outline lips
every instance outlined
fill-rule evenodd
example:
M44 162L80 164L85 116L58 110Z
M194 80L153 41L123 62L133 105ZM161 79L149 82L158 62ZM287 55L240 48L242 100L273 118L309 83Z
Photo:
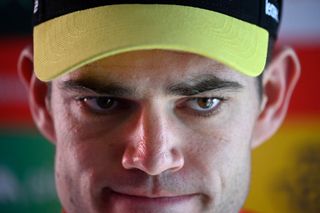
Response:
M161 207L178 205L190 201L200 195L196 194L187 194L177 195L165 193L157 194L150 194L148 195L140 194L132 192L119 192L112 190L108 190L108 192L104 194L104 200L107 201L111 202L114 204L125 204L133 206L149 206L147 205L154 206L161 206Z
M185 201L196 195L195 194L185 195L173 196L157 195L145 196L141 196L126 194L112 191L111 194L111 196L117 197L125 199L129 199L135 202L159 202L164 204L167 203L173 203L178 202Z

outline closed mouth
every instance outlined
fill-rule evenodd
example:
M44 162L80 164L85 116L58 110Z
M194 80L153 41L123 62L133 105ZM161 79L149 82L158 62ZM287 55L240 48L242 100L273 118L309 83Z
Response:
M187 202L196 197L200 195L198 194L185 194L179 195L165 194L143 195L143 194L120 192L119 192L111 190L107 193L107 196L105 193L104 199L113 202L118 203L127 203L131 205L157 205L162 206L179 204L180 203Z

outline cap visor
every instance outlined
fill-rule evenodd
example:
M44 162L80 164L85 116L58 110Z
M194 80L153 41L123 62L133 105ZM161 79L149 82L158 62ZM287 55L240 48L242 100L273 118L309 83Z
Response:
M59 17L43 23L34 28L34 67L36 75L40 80L49 81L57 77L74 70L82 66L105 57L129 51L152 49L174 50L195 53L221 62L240 72L250 76L257 76L263 71L266 61L268 45L268 32L257 26L220 13L198 8L177 5L137 4L124 4L120 5L112 5L93 8L76 12Z

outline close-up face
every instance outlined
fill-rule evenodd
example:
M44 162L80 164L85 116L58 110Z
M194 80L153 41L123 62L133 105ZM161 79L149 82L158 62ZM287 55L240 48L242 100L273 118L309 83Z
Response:
M55 174L57 189L62 205L68 213L121 213L125 212L190 213L206 212L215 213L235 213L242 207L248 192L250 173L250 158L252 137L261 106L256 78L245 76L213 60L193 54L168 51L151 50L125 53L103 59L85 66L52 81L48 106L54 127L56 151Z

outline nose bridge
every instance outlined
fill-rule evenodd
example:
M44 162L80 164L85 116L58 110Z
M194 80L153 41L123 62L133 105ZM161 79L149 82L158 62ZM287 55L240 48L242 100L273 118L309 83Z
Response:
M166 150L170 149L170 143L174 142L169 140L169 136L170 137L171 132L167 130L167 123L166 116L159 110L155 107L150 106L150 107L145 108L141 115L141 119L140 119L143 135L143 140L145 143L145 147L149 152L150 150L150 154L159 154L166 151Z
M131 169L135 168L141 170L150 175L156 175L168 170L177 170L183 166L183 157L178 145L174 139L172 130L169 129L168 118L166 118L166 114L161 112L161 110L157 107L153 107L149 105L149 106L142 109L134 123L134 131L130 141L128 142L123 155L122 164L126 169Z

